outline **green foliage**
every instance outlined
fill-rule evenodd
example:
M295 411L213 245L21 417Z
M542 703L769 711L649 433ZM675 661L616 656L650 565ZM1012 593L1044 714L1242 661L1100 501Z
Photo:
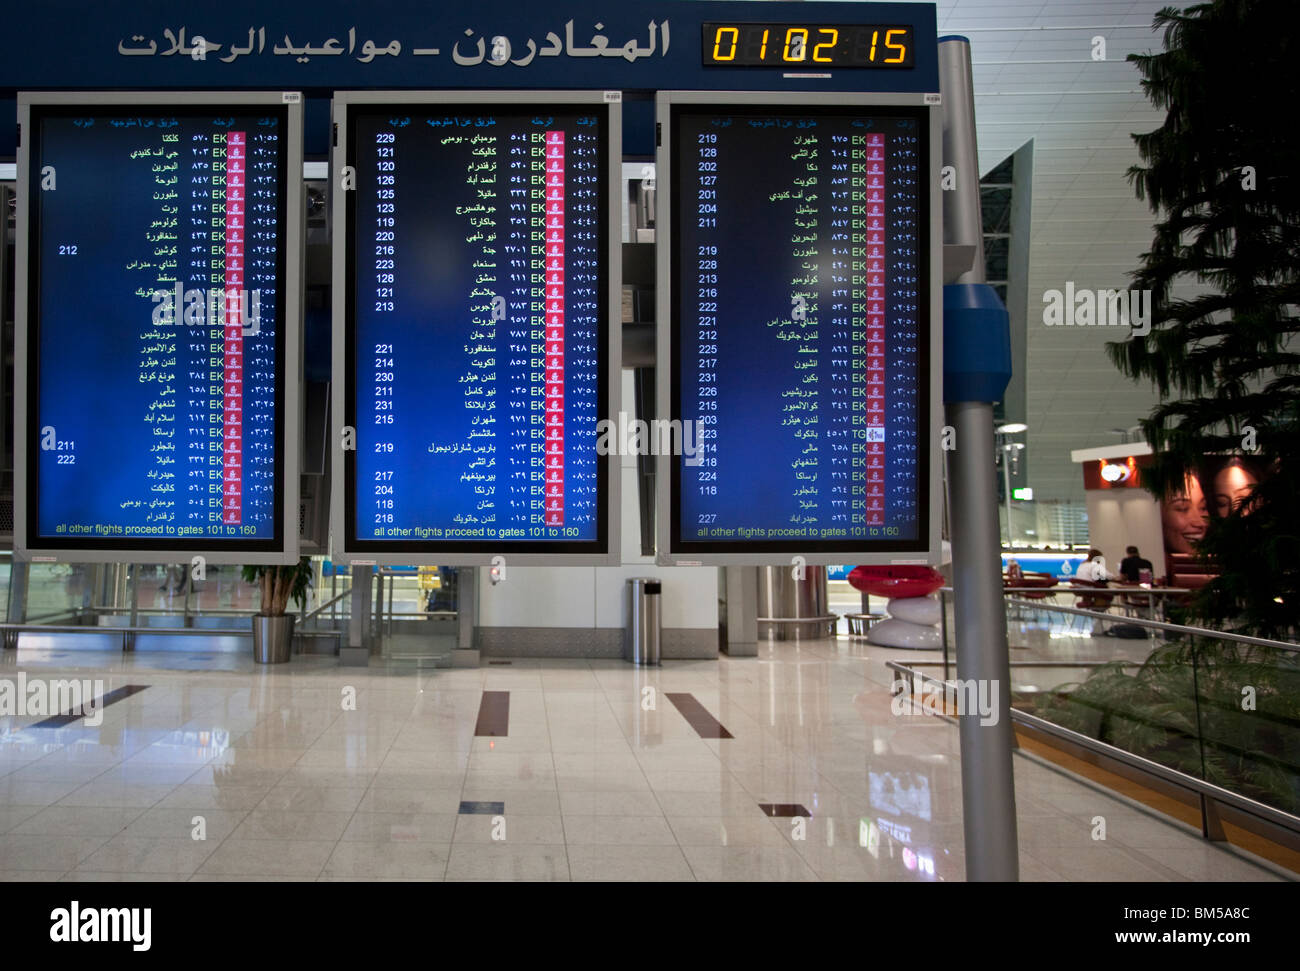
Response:
M1300 95L1300 31L1295 30L1294 0L1217 0L1183 9L1164 8L1153 25L1164 30L1164 52L1131 56L1149 100L1167 114L1157 130L1134 136L1142 164L1129 169L1130 182L1158 217L1151 246L1133 274L1133 287L1153 292L1152 333L1107 345L1111 360L1130 378L1152 382L1162 401L1141 424L1156 453L1155 466L1145 477L1149 489L1161 497L1208 454L1253 454L1270 472L1240 509L1211 523L1200 550L1218 565L1222 575L1192 603L1192 616L1267 636L1289 637L1300 627L1300 358L1294 339L1300 322L1300 128L1286 116Z
M301 609L305 605L307 592L311 585L313 577L310 558L303 555L296 564L284 565L244 565L240 573L245 582L260 584L262 595L260 614L271 616L284 616L290 599Z
M1126 668L1118 662L1100 666L1082 683L1069 684L1035 697L1035 713L1052 722L1293 813L1300 813L1300 657L1278 649L1199 639L1173 642L1156 649L1139 669ZM1254 708L1244 707L1247 686L1254 690Z

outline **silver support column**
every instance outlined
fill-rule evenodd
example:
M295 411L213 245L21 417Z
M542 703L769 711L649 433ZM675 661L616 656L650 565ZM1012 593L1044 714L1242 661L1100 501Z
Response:
M351 568L351 601L346 644L340 647L340 664L347 666L369 666L370 642L369 636L371 592L373 584L373 572L371 566L359 566L354 564Z
M480 575L480 567L459 567L457 574L457 642L452 654L452 667L480 667L480 653L474 641L478 608L478 594Z
M373 595L374 601L372 638L370 644L372 652L378 653L377 646L381 651L384 637L384 604L385 574L382 567L376 569L374 579L377 588Z
M946 405L946 420L956 431L956 448L947 454L950 480L951 528L958 679L990 685L996 704L991 724L983 725L978 711L959 715L966 869L970 881L1018 881L1018 846L1012 758L1013 732L1010 716L1010 674L1005 609L999 571L993 568L1000 558L992 402L957 402ZM977 247L973 266L953 282L984 284L985 272L979 192L979 175L969 41L949 37L938 44L944 117L943 164L955 167L956 190L943 192L944 243Z
M123 634L123 652L129 652L134 651L136 642L136 633L134 629L139 625L139 593L141 581L141 564L131 563L128 568L129 572L128 581L129 585L130 611L128 622L128 628Z
M1013 549L1012 511L1011 480L1010 473L1010 451L1003 447L1000 452L1003 472L1004 488L1004 496L1007 536L1006 546L1009 551Z
M26 561L20 560L16 555L11 558L11 568L6 616L7 624L25 624L28 585L30 564ZM6 648L17 648L20 634L19 630L5 630L2 644Z
M758 601L759 567L729 566L720 568L722 574L720 587L722 594L720 606L722 625L726 635L720 649L731 657L745 657L758 656Z
M191 572L193 568L190 564L183 564L183 579L184 589L183 612L183 627L189 628L193 626L193 618L191 612L191 596L195 582L192 576Z
M105 571L105 564L90 564L84 566L84 581L81 610L79 621L82 625L95 626L98 622L95 606L99 591L102 586L102 576Z

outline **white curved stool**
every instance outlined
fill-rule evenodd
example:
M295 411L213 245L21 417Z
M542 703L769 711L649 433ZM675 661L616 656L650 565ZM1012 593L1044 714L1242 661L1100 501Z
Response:
M941 606L935 594L920 597L896 598L889 600L886 609L891 618L873 625L867 635L867 641L875 645L920 650L938 650L942 648L941 636L938 627L941 620Z

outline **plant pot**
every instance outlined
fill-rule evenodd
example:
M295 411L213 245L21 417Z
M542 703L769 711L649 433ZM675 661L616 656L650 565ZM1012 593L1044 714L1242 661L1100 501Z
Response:
M262 664L271 664L288 662L291 657L292 642L295 617L291 615L272 616L256 615L252 617L253 647L253 655L255 662Z

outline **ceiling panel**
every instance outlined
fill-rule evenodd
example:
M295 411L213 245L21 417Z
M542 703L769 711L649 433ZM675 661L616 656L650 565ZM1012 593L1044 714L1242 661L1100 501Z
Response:
M1127 169L1138 161L1131 134L1154 129L1163 119L1142 94L1136 69L1124 59L1130 53L1159 49L1161 38L1151 30L1152 17L1166 3L1129 0L946 0L937 4L940 35L962 34L971 41L981 171L987 172L1031 138L1035 144L1030 251L1026 377L1029 468L1036 498L1083 500L1080 470L1069 459L1070 450L1120 442L1113 429L1126 429L1150 412L1157 399L1150 386L1133 384L1113 369L1104 346L1124 333L1119 327L1047 327L1042 323L1043 292L1073 283L1079 288L1127 287L1137 257L1151 245L1153 218L1145 204L1137 200L1126 178ZM1092 60L1093 37L1106 38L1106 61Z

